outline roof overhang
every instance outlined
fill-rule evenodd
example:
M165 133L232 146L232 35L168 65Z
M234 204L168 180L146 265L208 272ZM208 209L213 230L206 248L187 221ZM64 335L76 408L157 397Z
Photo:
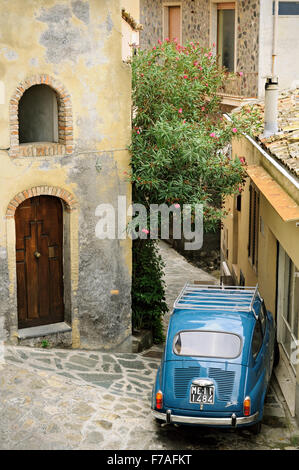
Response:
M285 223L287 222L299 220L299 207L296 203L286 192L267 172L262 166L256 165L249 165L246 170L248 175L264 196L279 215Z

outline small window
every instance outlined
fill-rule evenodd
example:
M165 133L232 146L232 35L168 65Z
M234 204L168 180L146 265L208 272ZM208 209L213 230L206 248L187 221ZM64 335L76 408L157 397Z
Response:
M58 142L58 109L57 96L54 90L50 87L46 85L41 84L39 85L35 85L26 90L20 100L19 105L19 143L44 142Z
M299 2L284 1L280 1L279 3L279 7L278 14L281 15L287 15L285 16L292 15L299 15ZM273 7L272 12L274 16L275 10L275 2L273 2Z
M267 314L265 306L263 301L259 315L263 335L265 334L267 318Z
M217 54L219 58L219 65L223 66L230 72L234 72L235 54L235 5L234 1L229 3L221 3L217 4Z
M256 323L253 335L252 344L252 355L255 360L261 348L263 341L262 327L260 319L259 318L256 322Z
M175 354L182 356L196 356L209 357L228 358L232 359L238 357L241 351L241 340L239 336L231 333L210 331L182 331L175 336L173 347Z
M250 194L249 207L249 223L248 246L248 256L250 260L252 265L257 272L258 262L258 245L259 223L259 191L255 188L253 184L251 184L249 190Z
M237 195L236 200L236 210L240 212L241 212L241 206L242 198L241 200L242 196L241 195Z

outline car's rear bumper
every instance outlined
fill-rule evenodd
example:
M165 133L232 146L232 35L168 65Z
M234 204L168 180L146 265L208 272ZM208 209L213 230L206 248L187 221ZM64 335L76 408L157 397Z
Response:
M221 426L235 427L245 425L249 425L254 423L258 420L259 412L257 412L252 415L244 417L237 417L234 413L229 417L223 417L225 418L217 417L201 417L195 416L177 415L173 415L169 409L166 413L162 413L152 409L152 414L155 418L168 423L189 424L199 425L216 426L214 427Z

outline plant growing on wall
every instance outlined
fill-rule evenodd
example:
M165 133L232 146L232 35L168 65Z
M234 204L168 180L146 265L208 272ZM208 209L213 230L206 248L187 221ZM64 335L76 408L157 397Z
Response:
M166 40L149 50L139 50L132 59L133 123L131 152L132 156L131 165L132 169L131 178L133 185L133 201L148 206L152 204L189 204L193 209L197 203L203 205L204 231L215 230L219 225L221 218L225 215L221 203L223 196L240 191L245 179L244 162L224 151L233 136L239 136L244 132L251 134L257 131L260 122L255 111L245 107L237 114L231 116L231 121L224 119L220 110L221 98L218 93L227 77L225 70L220 69L211 51L191 42L184 46L179 45L176 40L172 41ZM139 279L133 278L133 291L140 285L140 276L146 277L150 275L147 268L142 269L142 256L134 256L134 274L138 273ZM149 242L152 249L152 257L156 256L153 241L137 240L134 249L141 253L140 243L149 251ZM161 314L164 310L163 288L161 289ZM143 289L143 297L147 295Z

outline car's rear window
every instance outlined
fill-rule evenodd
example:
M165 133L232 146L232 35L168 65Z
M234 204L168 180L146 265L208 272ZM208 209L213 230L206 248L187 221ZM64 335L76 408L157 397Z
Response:
M182 356L195 356L212 357L232 359L238 357L241 351L241 340L239 336L231 333L210 331L180 331L174 338L173 349L175 354Z

